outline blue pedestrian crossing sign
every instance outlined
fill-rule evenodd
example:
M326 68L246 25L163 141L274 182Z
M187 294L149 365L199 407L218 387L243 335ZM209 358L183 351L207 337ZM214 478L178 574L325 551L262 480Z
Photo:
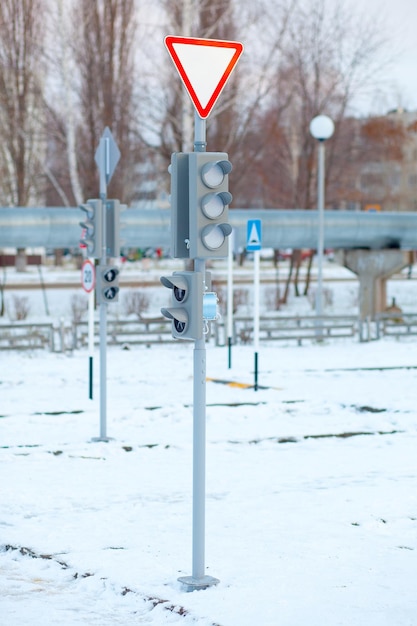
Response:
M247 251L254 251L262 249L262 236L261 219L254 219L252 220L248 220L247 225L247 242L246 247Z

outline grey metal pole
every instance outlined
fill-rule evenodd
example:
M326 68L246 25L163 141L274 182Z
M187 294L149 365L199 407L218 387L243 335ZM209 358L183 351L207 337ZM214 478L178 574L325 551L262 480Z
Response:
M206 356L205 337L194 342L194 371L193 406L193 542L192 577L197 581L203 579L205 574L205 470L206 462L205 458L206 440ZM194 151L203 153L206 149L206 122L195 113L195 126ZM202 273L204 284L205 280L206 263L204 259L195 259L194 270Z
M203 579L205 574L205 494L206 442L206 356L205 337L199 340L195 340L194 351L194 371L193 406L193 544L192 567L192 577L197 581ZM201 259L196 259L194 269L205 277L205 261Z
M194 136L194 152L206 152L206 120L199 117L199 115L195 112L194 121L195 119Z
M218 579L205 575L205 519L206 445L206 354L205 337L194 342L193 381L193 522L192 545L192 576L181 577L177 580L186 585L188 591L207 588L218 583ZM206 151L206 122L195 113L194 152L202 152ZM205 260L196 258L194 262L194 271L201 272L205 286L205 277L206 265Z
M99 439L103 441L107 441L106 416L106 403L107 399L106 380L107 375L106 370L106 354L107 322L107 303L100 303L100 319L99 317L100 324L100 435ZM103 264L104 267L105 262Z
M316 313L318 317L322 316L323 310L323 266L324 244L324 178L325 156L325 150L324 141L320 140L318 146L318 245L317 249L318 269L318 277L316 297Z
M188 152L192 149L193 137L193 104L185 88L182 92L182 152ZM183 0L182 5L182 17L181 32L183 37L191 37L193 16L194 12L194 0Z
M93 375L94 367L93 369L94 346L94 289L89 293L88 310L88 339L89 361L89 399L93 399ZM94 272L96 269L94 266Z
M120 157L120 152L109 128L107 126L101 138L95 156L95 160L98 166L100 175L100 198L102 202L102 248L99 263L99 271L104 270L107 265L108 260L107 255L107 244L106 221L107 210L106 206L107 194L107 186L112 176ZM100 435L99 440L108 441L106 429L106 406L107 402L106 383L107 385L106 366L107 330L107 304L100 296ZM100 287L101 276L98 282Z
M317 189L318 221L318 243L317 247L318 265L318 281L316 293L316 313L317 317L316 324L316 333L319 340L323 335L323 328L320 319L323 312L323 266L324 244L324 209L325 153L324 142L332 136L334 131L334 124L331 118L325 115L318 115L310 121L310 134L319 142L318 146Z
M99 440L103 441L107 441L107 388L106 390L107 377L107 303L100 301L99 317L100 349L100 435ZM100 197L102 201L102 252L99 264L99 270L107 265L107 253L106 242L107 238L106 231L106 209L107 189L106 174L108 170L109 155L110 147L108 138L102 138L104 145L105 162L100 171Z
M233 258L234 236L233 230L229 238L228 263L227 288L227 333L228 355L228 368L231 369L232 365L232 349L233 327Z
M255 250L254 253L254 390L258 391L258 369L259 357L258 359L259 351L259 329L260 307L260 250Z

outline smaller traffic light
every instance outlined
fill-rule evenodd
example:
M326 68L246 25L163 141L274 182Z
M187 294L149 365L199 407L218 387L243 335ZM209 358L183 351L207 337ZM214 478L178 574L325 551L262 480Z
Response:
M207 152L194 152L189 154L189 182L190 230L189 234L190 250L190 258L222 258L228 256L228 237L231 233L232 229L228 221L228 206L232 200L232 196L228 190L228 176L232 169L227 153Z
M172 276L168 277L162 276L160 279L163 285L172 290L171 303L171 307L161 309L161 313L167 318L172 320L172 337L182 339L202 339L203 335L203 275L199 272L183 271L185 272L174 272Z
M86 246L87 254L88 257L99 259L102 255L103 240L102 217L102 201L99 199L93 199L88 201L84 204L80 205L80 209L86 213L85 221L79 223L84 230L83 237L80 242Z
M97 291L97 299L98 303L118 302L119 286L119 270L115 267L99 267Z
M169 172L171 176L171 254L172 258L189 258L190 254L189 249L189 153L173 153L171 157L171 163L169 168Z

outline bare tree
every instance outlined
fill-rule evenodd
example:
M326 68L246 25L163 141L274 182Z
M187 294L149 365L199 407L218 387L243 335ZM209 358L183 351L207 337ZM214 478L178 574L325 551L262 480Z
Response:
M377 19L354 15L343 0L312 0L301 2L297 0L297 7L289 17L280 47L281 54L275 69L273 96L268 105L258 117L258 132L265 140L253 175L245 178L245 188L249 194L252 186L256 189L261 185L255 183L256 177L262 175L263 199L264 206L293 208L312 208L316 205L315 162L316 141L309 135L309 122L319 113L329 114L335 122L335 133L327 148L327 184L326 196L330 204L334 201L332 186L328 184L332 180L336 181L343 172L343 158L335 158L346 150L346 135L343 131L343 122L353 102L360 92L374 84L387 48L387 39L381 24ZM248 207L253 203L253 198L248 198Z
M255 206L310 209L315 207L317 202L316 163L316 142L309 134L309 122L320 113L328 114L334 120L336 129L326 151L326 199L330 206L337 202L342 187L341 180L346 181L346 153L354 154L355 134L349 136L344 121L354 98L375 79L376 71L380 65L387 42L382 26L377 19L354 15L343 0L313 0L305 1L296 0L296 8L288 16L288 21L280 43L280 55L276 63L273 96L258 117L258 129L252 140L256 142L259 134L266 138L252 169L243 180L242 198L247 200L246 206ZM297 278L301 257L299 251L294 251L292 262ZM259 203L258 189L262 197ZM296 294L300 292L296 283Z
M138 196L134 184L142 177L146 178L158 164L162 176L157 182L160 189L170 186L166 168L171 152L189 147L192 110L188 99L161 46L163 34L174 32L201 37L243 40L246 50L224 93L212 113L207 128L209 149L227 151L235 165L232 182L235 206L275 206L309 208L315 206L315 143L308 133L309 122L318 112L328 112L336 122L336 133L329 146L327 164L328 180L338 182L328 186L326 196L330 202L336 201L345 185L340 185L347 168L338 154L356 154L349 148L346 116L352 99L364 85L368 86L384 43L379 24L353 17L342 0L260 0L256 3L232 0L160 0L164 13L157 13L152 33L145 38L137 36L140 7L132 0L73 0L73 20L70 34L65 28L67 4L56 0L57 19L53 44L59 51L60 98L51 99L48 114L48 161L42 165L55 198L66 205L97 193L98 179L94 154L104 127L110 126L122 151L122 161L115 174L109 193L129 201ZM140 61L141 73L136 72Z
M50 5L50 30L46 50L46 54L50 79L46 95L47 103L48 149L46 164L50 173L46 197L47 204L55 204L59 202L66 206L80 203L84 200L78 165L76 138L77 127L80 123L77 70L73 52L73 33L71 29L71 15L72 5L62 0L54 0Z
M237 99L239 80L239 73L233 76L228 86L225 97L226 106L222 106L221 99L217 110L213 117L212 122L208 127L208 140L215 150L220 149L228 152L233 147L235 135L238 126ZM224 0L218 3L207 0L200 5L200 30L205 37L223 40L236 40L236 18L233 0Z
M44 147L42 139L43 135L43 89L44 71L42 49L44 18L44 0L3 0L0 4L0 134L2 139L0 143L0 172L2 183L0 189L0 201L3 205L16 206L25 206L40 200L42 188L42 166ZM25 250L19 248L16 260L16 269L23 271L26 266Z
M233 194L236 199L235 206L239 206L244 182L247 174L265 144L265 139L259 132L258 122L274 88L270 70L278 61L282 40L295 0L258 0L255 4L249 0L238 1L234 0L162 0L166 18L161 20L165 34L170 33L196 37L239 40L245 43L245 51L225 90L210 115L207 126L208 150L227 150L232 162L240 164L233 171ZM161 164L161 186L170 186L166 168L172 152L192 148L192 142L188 138L193 115L188 96L184 97L184 88L165 55L160 64L158 88L153 77L153 91L149 91L149 84L145 85L142 94L144 98L158 90L159 102L149 96L145 108L147 112L146 124L142 125L142 135L155 154L159 155ZM259 45L259 35L261 31L262 37Z
M2 139L0 143L0 167L2 183L0 189L0 198L3 205L24 206L40 200L43 180L42 162L44 153L43 134L43 107L44 65L42 47L44 37L45 5L43 0L3 0L0 4L0 133Z
M97 168L94 161L94 155L104 129L107 125L112 131L122 153L121 165L117 168L109 189L109 194L128 202L134 194L135 169L138 158L138 137L135 131L136 117L134 90L135 67L134 60L136 23L134 0L75 0L73 20L73 35L75 60L79 74L79 91L81 120L77 136L78 166L85 198L96 195L98 186Z

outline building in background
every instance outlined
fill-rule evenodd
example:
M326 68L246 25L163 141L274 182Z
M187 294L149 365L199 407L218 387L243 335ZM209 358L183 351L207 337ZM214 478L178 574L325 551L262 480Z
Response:
M390 112L383 118L369 118L364 121L357 121L361 126L359 135L365 157L359 161L355 187L358 198L358 208L367 210L378 207L383 211L417 211L417 111L410 112L400 109Z

